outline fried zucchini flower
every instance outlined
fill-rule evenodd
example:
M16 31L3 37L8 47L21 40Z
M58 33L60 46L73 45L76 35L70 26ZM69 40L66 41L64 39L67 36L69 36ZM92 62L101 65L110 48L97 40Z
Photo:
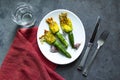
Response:
M71 20L67 17L67 13L62 13L59 15L60 25L63 31L67 33L68 35L69 40L72 47L72 48L76 48L74 46L74 38L73 31L72 33L73 28Z
M45 42L46 42L51 45L54 45L60 52L66 56L66 57L71 58L71 56L66 50L63 46L59 41L57 41L56 37L49 31L45 30L44 33L45 34L41 36L40 39L44 41Z
M57 23L56 24L56 20L55 22L52 17L50 18L49 18L45 21L48 23L50 31L56 36L57 36L57 38L62 42L60 43L64 43L62 44L67 48L68 47L68 43L67 42L63 36L59 31L59 27Z

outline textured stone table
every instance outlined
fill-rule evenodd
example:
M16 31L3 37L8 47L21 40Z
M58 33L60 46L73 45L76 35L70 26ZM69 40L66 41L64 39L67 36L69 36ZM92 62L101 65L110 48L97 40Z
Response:
M40 20L49 12L56 9L67 9L73 12L82 20L86 33L86 43L81 55L77 60L70 64L66 65L61 65L57 67L56 71L67 80L120 80L120 0L0 0L0 64L1 64L12 42L16 32L17 26L11 19L11 14L10 14L13 9L15 4L22 1L29 3L35 8L35 13L37 17L37 20L36 25L39 25ZM90 54L88 59L88 61L91 55L94 51L97 45L96 44L98 37L102 31L106 29L110 31L110 34L107 40L102 48L100 49L98 54L93 64L90 69L88 76L89 77L84 77L81 72L77 70L77 66L78 66L81 59L85 51L87 44L87 43L89 40L93 31L96 20L96 19L98 15L101 16L101 22L99 31L98 31L94 46L93 47L90 52Z

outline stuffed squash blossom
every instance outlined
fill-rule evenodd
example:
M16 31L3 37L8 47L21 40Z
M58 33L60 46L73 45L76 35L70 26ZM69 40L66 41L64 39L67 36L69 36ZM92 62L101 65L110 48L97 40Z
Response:
M71 20L67 17L67 13L61 13L59 16L60 23L62 30L68 34L68 36L70 43L73 49L74 47L75 49L74 44L74 40L73 31L72 33L73 28Z
M66 56L66 57L71 58L71 56L65 49L61 44L59 41L57 41L56 37L49 31L45 30L44 33L45 34L41 36L40 39L45 42L46 42L51 45L53 45L62 53Z
M62 44L63 42L63 44L67 49L68 45L68 44L63 36L59 31L59 27L57 23L54 21L52 17L50 18L49 18L45 21L48 23L50 31L55 35L58 37L61 42Z

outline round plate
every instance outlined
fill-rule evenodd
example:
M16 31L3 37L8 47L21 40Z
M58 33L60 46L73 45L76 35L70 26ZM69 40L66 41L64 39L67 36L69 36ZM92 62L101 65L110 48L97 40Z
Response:
M76 60L80 55L84 47L85 43L85 32L84 27L80 19L72 12L68 10L63 9L60 9L52 11L45 16L41 21L38 28L37 35L37 39L38 45L43 55L50 61L56 64L64 65L62 64L68 64ZM58 23L59 27L60 27L59 17L59 14L64 13L62 12L66 12L67 13L69 18L71 19L73 26L73 31L74 39L75 43L79 43L81 44L77 50L72 48L71 49L70 43L67 49L66 50L71 54L72 58L68 58L63 55L62 55L58 52L54 53L50 52L50 45L44 42L45 43L41 43L39 39L39 37L40 37L44 34L44 30L49 30L49 27L47 23L46 24L46 19L52 17L53 19L54 20ZM67 34L65 37L69 44L68 36ZM61 28L60 29L61 34L62 33Z

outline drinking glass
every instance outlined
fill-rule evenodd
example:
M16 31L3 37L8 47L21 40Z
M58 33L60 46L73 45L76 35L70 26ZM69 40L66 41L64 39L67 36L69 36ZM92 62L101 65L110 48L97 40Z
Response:
M24 3L18 3L12 13L12 20L19 25L25 27L30 27L34 25L35 23L35 18L33 8L30 4Z

